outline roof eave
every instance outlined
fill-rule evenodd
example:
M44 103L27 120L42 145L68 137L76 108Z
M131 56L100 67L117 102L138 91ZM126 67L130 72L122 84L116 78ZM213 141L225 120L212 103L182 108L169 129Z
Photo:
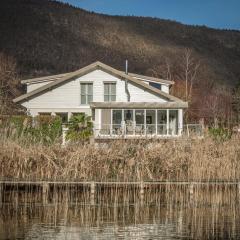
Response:
M69 81L75 78L86 74L97 69L100 69L125 80L128 80L142 87L142 88L150 90L153 93L168 101L178 101L182 102L183 101L173 96L146 84L141 82L141 81L136 79L125 73L115 69L107 65L100 62L95 62L81 69L74 72L68 74L62 78L47 84L41 87L21 96L13 100L13 102L17 103L19 102L26 101L30 98L47 90L51 90L54 87L59 85L66 81Z
M92 102L90 105L91 108L96 109L113 109L111 108L120 109L124 109L122 108L129 109L184 109L188 108L188 103L186 102L167 102L163 103L155 102Z

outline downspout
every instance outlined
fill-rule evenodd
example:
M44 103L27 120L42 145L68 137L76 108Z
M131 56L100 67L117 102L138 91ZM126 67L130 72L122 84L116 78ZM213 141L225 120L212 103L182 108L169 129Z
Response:
M130 95L128 87L128 81L129 80L125 79L125 89L127 96L127 102L130 102ZM126 60L125 70L125 74L128 75L128 60Z

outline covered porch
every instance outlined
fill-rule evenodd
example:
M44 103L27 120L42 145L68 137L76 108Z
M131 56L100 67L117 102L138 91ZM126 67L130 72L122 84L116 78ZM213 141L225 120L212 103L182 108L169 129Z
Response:
M178 137L182 135L183 125L183 109L187 107L185 103L115 103L111 102L109 103L92 103L91 108L93 109L94 129L94 134L95 138L137 138L160 137Z

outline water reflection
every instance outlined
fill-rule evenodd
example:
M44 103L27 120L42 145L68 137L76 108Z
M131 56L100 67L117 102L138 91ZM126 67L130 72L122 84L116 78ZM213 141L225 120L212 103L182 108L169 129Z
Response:
M56 240L68 239L72 240L79 239L137 239L135 240L155 239L240 239L240 218L239 195L236 189L228 188L200 189L194 190L194 195L190 197L186 189L180 189L158 190L151 192L145 194L144 202L138 201L137 197L131 196L130 192L126 193L122 192L117 195L107 192L99 192L96 198L95 205L91 205L87 196L80 192L78 198L76 193L72 193L61 191L52 192L49 197L47 205L41 201L42 197L35 191L22 193L14 191L10 191L6 192L4 197L5 201L1 206L0 219L0 239L58 239Z

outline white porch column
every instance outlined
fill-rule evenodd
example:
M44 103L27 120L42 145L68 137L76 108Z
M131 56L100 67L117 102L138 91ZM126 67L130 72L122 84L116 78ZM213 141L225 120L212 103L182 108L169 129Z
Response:
M110 115L110 134L112 137L113 129L113 109L110 109L111 114Z
M183 131L183 109L179 109L178 112L178 135L181 136Z
M100 135L101 123L101 109L95 109L95 114L94 129L94 136L96 137Z
M158 134L158 121L157 110L155 110L155 128L156 126L155 133L157 137Z
M135 137L136 133L136 114L135 113L136 109L133 109L133 134Z
M144 135L147 135L147 130L146 117L146 109L144 109Z
M68 112L68 122L72 116L72 113L70 112Z
M169 123L169 109L167 109L167 137L169 134L169 126L170 128Z
M122 131L122 135L125 135L126 134L126 130L125 127L126 129L124 118L124 109L120 110L122 111L122 118L121 125Z
M67 128L63 126L62 129L62 146L65 146L67 142L66 140L66 136L67 134L68 128Z
M102 109L98 109L98 114L99 112L98 118L99 116L98 123L98 129L101 129L101 125L102 113Z

